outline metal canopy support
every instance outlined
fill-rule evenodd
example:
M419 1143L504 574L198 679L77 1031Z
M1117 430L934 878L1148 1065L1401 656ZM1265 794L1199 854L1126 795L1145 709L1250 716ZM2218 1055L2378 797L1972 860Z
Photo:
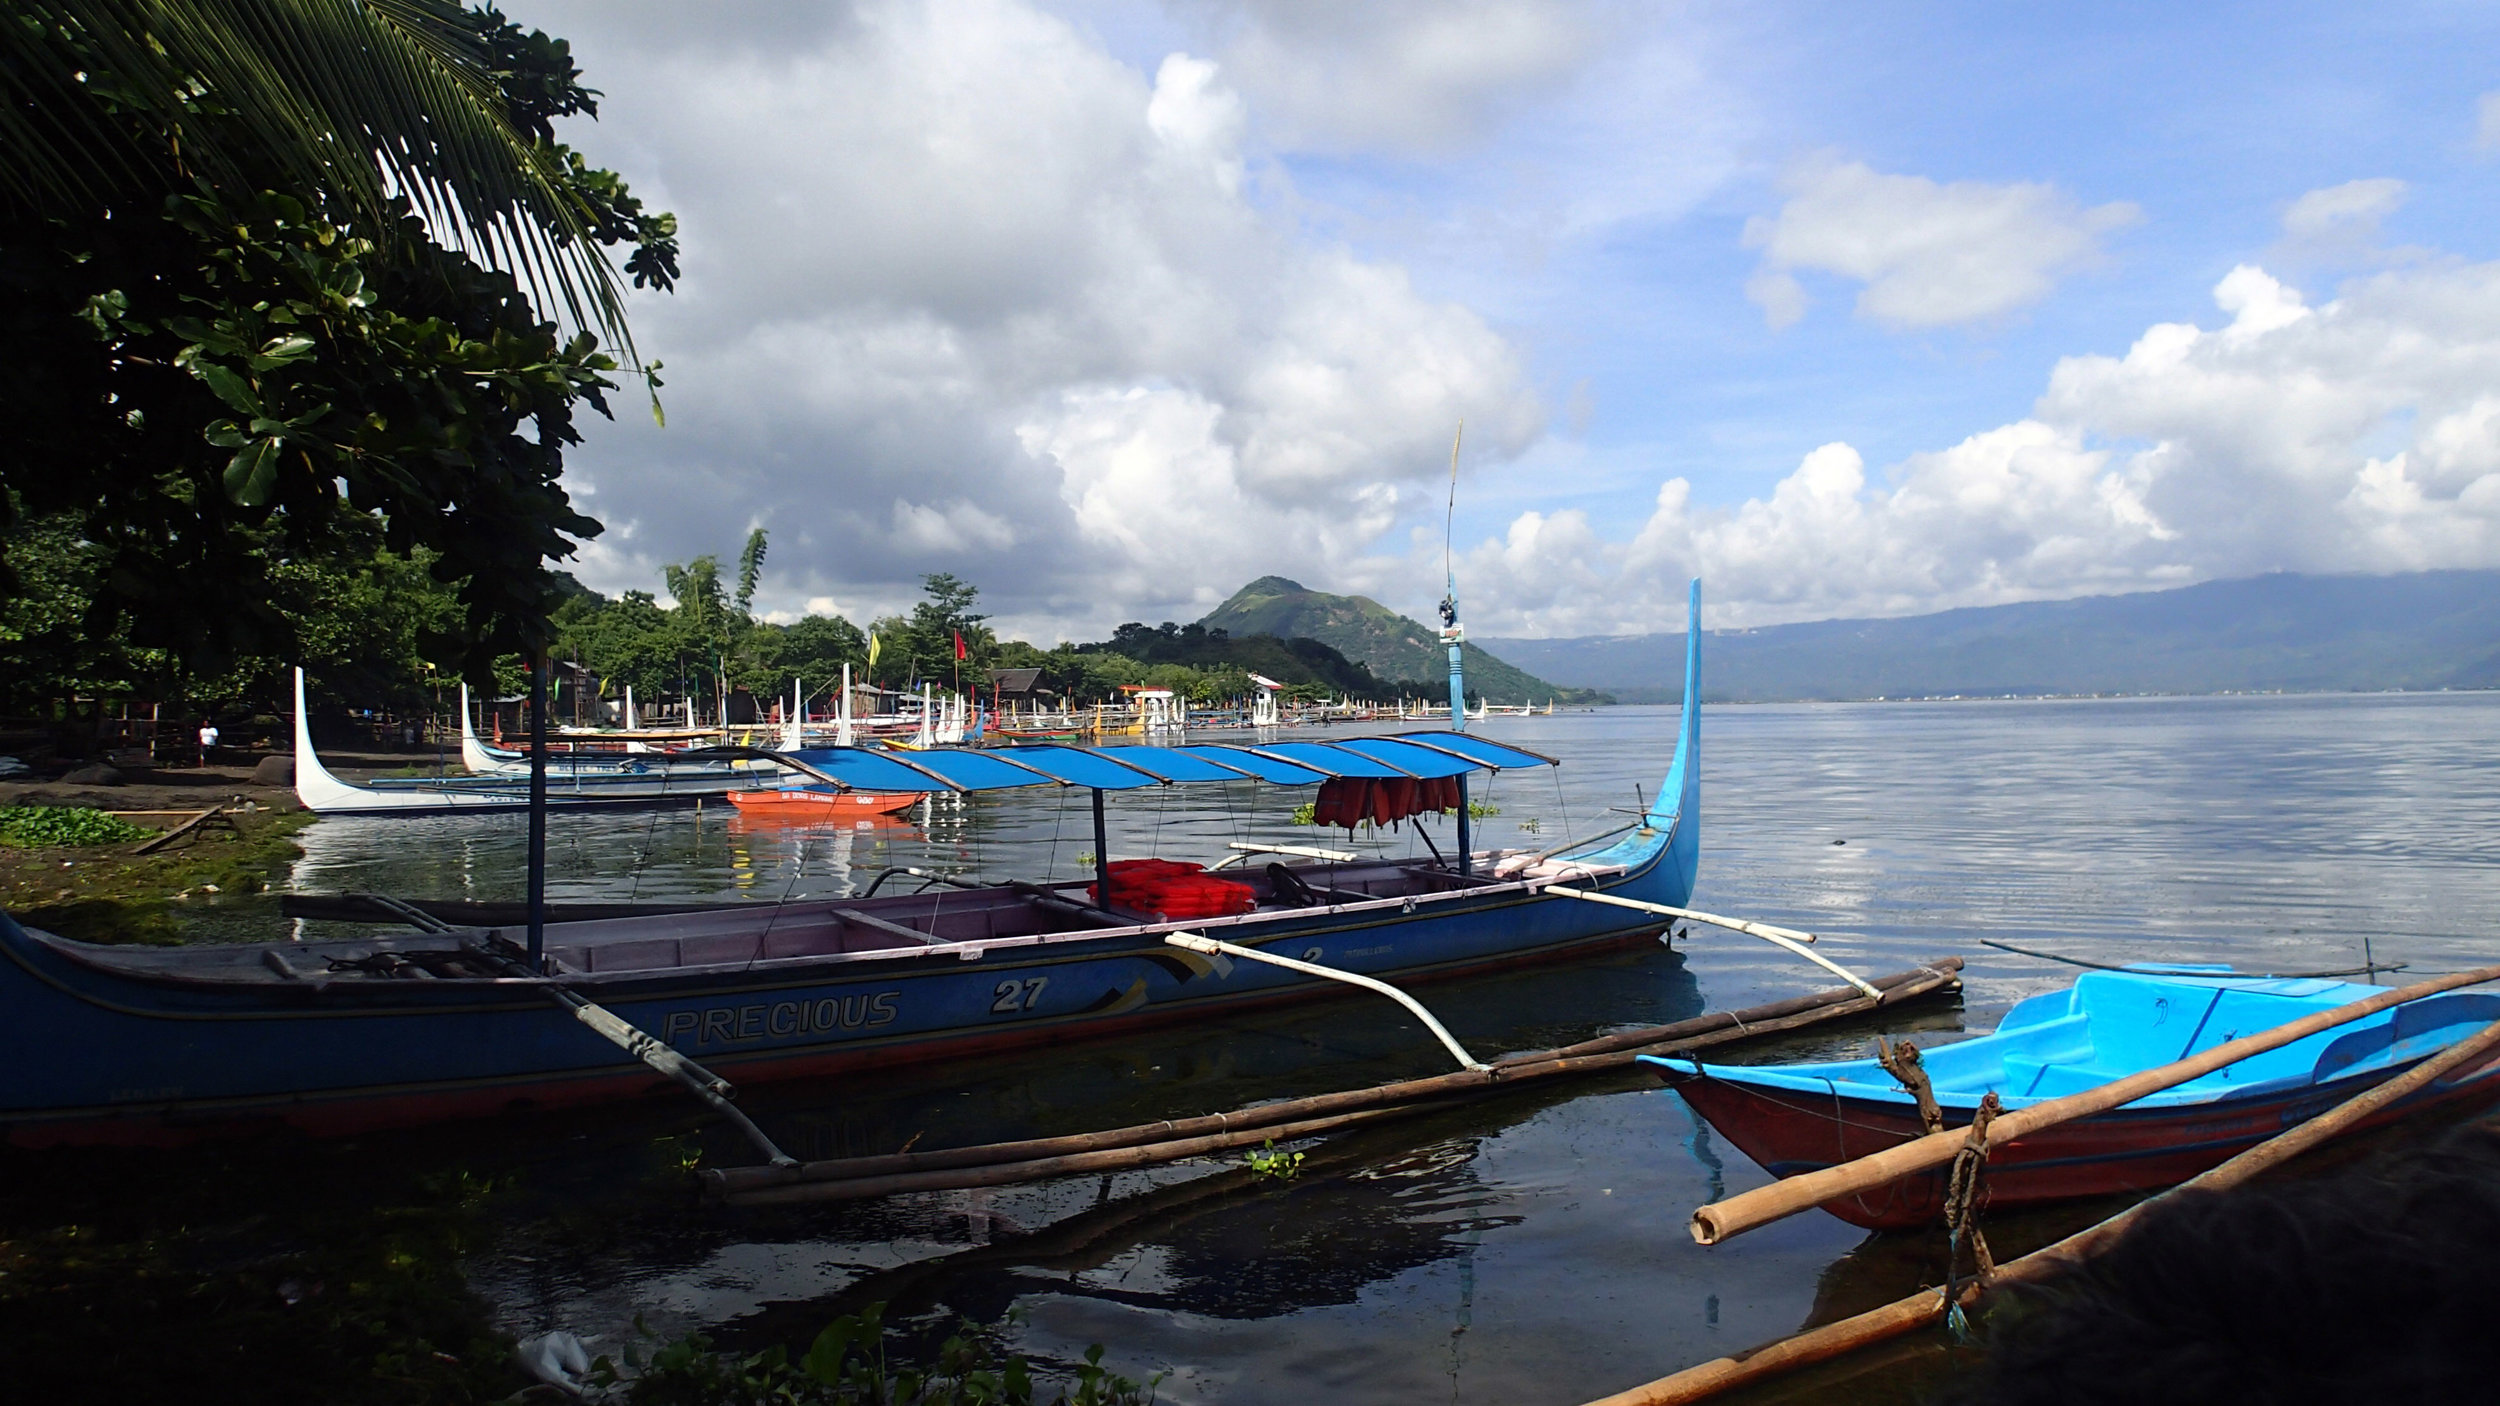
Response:
M1470 873L1472 838L1469 785L1467 777L1463 775L1457 778L1459 801L1456 824L1457 832L1457 853L1456 866L1459 876L1466 877Z
M1106 909L1111 908L1111 888L1104 792L1098 788L1092 790L1092 813L1097 879L1096 906Z
M527 961L533 974L543 973L545 909L547 772L547 686L548 656L542 651L532 662L530 673L530 744L531 748L527 853Z

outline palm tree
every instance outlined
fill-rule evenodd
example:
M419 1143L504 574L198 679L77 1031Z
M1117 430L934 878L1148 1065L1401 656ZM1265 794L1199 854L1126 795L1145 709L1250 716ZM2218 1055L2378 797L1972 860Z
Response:
M602 217L568 175L551 130L523 130L498 87L492 39L505 23L492 9L470 12L452 0L13 0L0 22L0 194L37 212L79 217L131 196L163 198L169 170L194 182L249 190L275 174L296 188L340 203L338 214L369 227L387 218L394 195L407 197L438 235L519 279L543 307L559 305L575 327L597 330L631 357L618 279L601 246Z

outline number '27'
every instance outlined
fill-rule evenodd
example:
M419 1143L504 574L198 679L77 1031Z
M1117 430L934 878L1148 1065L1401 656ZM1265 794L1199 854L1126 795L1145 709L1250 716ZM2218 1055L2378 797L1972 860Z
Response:
M1049 980L1046 976L1019 980L1012 979L1000 982L995 988L993 1004L990 1009L992 1013L1009 1014L1032 1010Z

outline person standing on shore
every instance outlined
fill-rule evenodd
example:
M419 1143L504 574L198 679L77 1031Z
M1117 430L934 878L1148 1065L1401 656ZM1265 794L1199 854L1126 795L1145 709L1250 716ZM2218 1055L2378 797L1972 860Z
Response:
M203 767L209 764L211 755L219 743L220 732L212 720L204 720L197 732L198 754L197 765Z

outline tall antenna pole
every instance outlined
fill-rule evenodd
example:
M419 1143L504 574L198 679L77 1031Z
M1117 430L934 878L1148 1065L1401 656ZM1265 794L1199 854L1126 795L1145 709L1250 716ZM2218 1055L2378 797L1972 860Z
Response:
M1466 718L1463 673L1463 627L1460 622L1455 584L1453 548L1455 494L1457 485L1459 449L1463 436L1463 416L1453 440L1449 494L1445 517L1445 596L1439 607L1443 623L1441 636L1448 654L1451 727L1454 732L1463 732ZM1472 847L1470 802L1466 775L1458 777L1456 868L1461 877L1469 873Z
M1453 438L1448 499L1445 518L1445 596L1439 608L1443 626L1439 634L1447 649L1452 730L1463 731L1465 719L1462 645L1464 637L1455 585L1453 547L1455 494L1458 481L1458 461L1463 432L1463 417Z

